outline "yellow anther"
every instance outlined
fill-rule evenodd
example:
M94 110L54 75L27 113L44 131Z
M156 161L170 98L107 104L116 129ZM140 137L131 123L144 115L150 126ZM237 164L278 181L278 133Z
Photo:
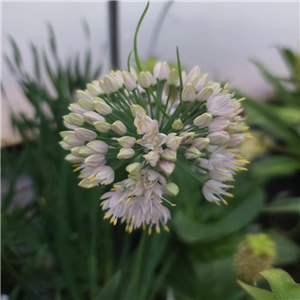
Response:
M245 97L241 98L238 100L240 102L245 100L247 98Z
M134 214L131 220L132 223L135 219L136 217Z
M135 187L131 187L130 190L132 191L134 188Z
M153 228L149 227L148 232L149 235L151 235L152 231L152 229Z
M159 140L157 136L155 137L155 141L158 141Z
M236 153L235 152L234 157L238 158L243 159L243 158L240 154Z
M128 195L128 196L132 196L133 193L131 191Z
M114 218L113 216L110 221L110 223L113 223L115 219Z
M130 226L128 231L129 231L130 234L133 230L133 228L134 227Z
M153 132L153 130L150 130L150 134L154 133Z
M245 131L249 130L249 126L243 126L242 130Z
M94 177L90 179L90 182L94 182L96 180L96 176L92 176Z
M226 151L229 153L234 152L234 150L232 149L227 149Z
M105 200L101 202L100 206L103 206L106 202L106 200Z
M228 185L229 188L234 188L234 186L232 185Z
M160 148L157 147L154 149L158 150Z
M245 136L248 138L253 138L253 137L250 133L246 133Z
M222 198L222 202L226 205L228 205L227 201L223 199Z
M145 118L146 114L144 111L142 114Z
M230 101L229 104L236 104L236 102Z
M141 130L141 126L139 125L137 125L138 129Z
M105 180L101 182L102 185L106 183L106 180Z
M124 198L125 197L121 197L118 201L119 204Z
M126 225L125 230L126 231L128 231L129 225Z
M90 188L94 186L94 184L91 184L87 187Z
M223 167L219 169L222 169L220 170L226 171L226 168Z
M147 138L147 142L150 142L152 140L148 139Z
M173 207L177 205L172 203L171 206L173 206Z
M128 203L132 198L131 197L127 199L126 203Z
M226 83L223 88L226 89L227 89L227 88L229 84L227 83Z
M144 220L142 225L143 227L144 230L146 227Z
M160 231L160 227L156 227L156 231L159 235Z
M233 91L232 94L232 96L234 96L236 92L237 91Z
M166 226L164 226L164 230L167 232L169 232L170 231L168 227Z
M138 122L141 122L141 119L136 119L138 118L134 119Z
M248 169L243 167L240 167L239 170L244 171L248 171Z
M138 139L137 142L141 142L141 139Z
M83 174L81 173L82 174L78 175L78 178L83 178Z
M233 198L234 196L234 195L230 193L226 193L226 196Z
M73 167L77 167L81 165L79 164L73 164Z
M220 203L217 201L214 202L219 206L220 206Z
M155 135L157 132L157 130L155 130L154 133Z
M115 226L117 223L117 219L115 219L113 223L114 223Z
M80 170L81 168L81 166L77 167L72 171L75 172L76 172Z

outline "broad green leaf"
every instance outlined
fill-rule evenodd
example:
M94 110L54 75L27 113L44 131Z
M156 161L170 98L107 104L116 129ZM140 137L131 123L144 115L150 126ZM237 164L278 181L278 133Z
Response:
M280 269L269 269L259 273L269 282L271 289L278 300L299 300L300 296L300 285L296 284L293 280L288 273Z
M291 263L297 260L299 256L299 250L297 245L289 239L281 234L280 234L273 230L271 230L266 233L270 236L270 237L276 244L276 250L277 256L274 264L277 265L282 265L286 264Z
M294 158L287 156L272 156L252 165L251 168L254 175L258 182L266 182L274 178L278 177L282 177L291 175L295 172L300 169L300 161Z
M300 197L296 197L294 198L290 198L278 200L265 206L263 209L264 212L273 213L296 213L300 214Z
M273 293L269 291L254 287L243 282L239 280L237 280L237 283L250 295L255 299L258 300L277 300L277 299Z
M121 276L121 272L119 269L107 283L100 292L95 299L96 300L109 300L113 299L117 289L120 282Z
M199 241L211 241L216 240L223 236L225 236L241 228L251 221L259 212L263 203L263 192L258 188L254 188L251 193L246 196L246 199L240 199L242 202L220 220L216 221L211 224L201 223L196 220L192 219L185 215L182 211L178 211L173 222L177 233L182 240L189 243L193 243Z

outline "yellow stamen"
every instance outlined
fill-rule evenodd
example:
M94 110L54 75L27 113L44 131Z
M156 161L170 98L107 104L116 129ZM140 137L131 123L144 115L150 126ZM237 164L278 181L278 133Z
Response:
M131 197L127 199L126 203L128 203L132 198Z
M156 227L156 231L159 235L160 231L160 228L158 227Z
M94 182L96 179L96 177L94 175L92 179L90 179L90 182Z
M152 229L153 228L149 227L148 232L149 235L151 235L152 231Z
M127 195L130 196L134 193L131 192Z
M106 200L105 200L101 202L100 206L103 206L106 202Z
M146 226L145 227L145 222L143 220L143 224L142 227L143 225L143 230L145 230Z
M125 230L126 231L128 231L129 225L126 225Z
M223 89L227 89L227 88L229 84L230 83L226 83L223 88Z
M135 187L131 187L130 190L132 191L134 188Z
M249 126L243 126L242 130L245 131L247 131L249 128Z
M146 114L144 111L142 114L145 118Z
M159 140L157 136L155 137L155 141L158 141Z
M124 198L125 197L121 197L118 201L119 204Z
M234 96L236 92L237 91L233 91L232 94L232 96Z
M150 134L154 133L153 132L153 130L150 130Z
M117 219L115 219L114 222L114 227L117 223Z
M240 102L245 100L247 98L245 97L241 98L238 100Z
M228 205L227 201L223 199L222 198L222 202L226 205Z
M168 232L170 231L168 227L166 226L165 225L164 229L167 233Z
M102 183L102 185L106 183L106 180L103 180L105 181L102 181L101 185Z
M141 120L136 118L135 120L138 122L142 121Z
M94 186L94 184L91 184L87 187L90 188Z
M234 157L238 158L243 159L243 158L240 154L236 153L235 152Z
M177 205L172 203L171 206L173 206L173 207Z
M214 202L219 206L222 205L217 201Z
M83 174L81 174L77 176L79 177L77 178L83 178Z
M130 232L128 233L132 233L133 229L133 228L134 227L130 226L128 231Z
M141 139L138 139L137 142L141 142Z
M80 170L81 168L81 166L77 167L72 171L75 172L76 172Z
M234 188L234 186L232 185L228 185L229 188Z
M234 195L230 193L226 193L226 196L233 198L234 196Z
M79 164L73 164L73 167L77 167L81 165Z
M244 171L248 171L248 169L243 167L239 167L239 170Z

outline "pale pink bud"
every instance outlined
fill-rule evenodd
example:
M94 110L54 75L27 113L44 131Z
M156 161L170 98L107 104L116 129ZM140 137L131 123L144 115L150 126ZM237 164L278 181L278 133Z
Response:
M90 100L91 96L90 94L86 92L81 90L77 90L76 93L76 97L79 99L83 99Z
M174 87L177 83L179 79L178 71L176 69L172 69L169 74L167 80L167 84L169 85L173 85Z
M97 131L104 133L108 132L110 129L111 125L109 123L105 122L95 122L94 125Z
M71 145L70 145L67 143L63 141L60 141L59 143L61 147L65 150L70 150L74 147Z
M122 75L123 75L124 84L127 90L131 91L135 89L136 89L137 85L136 79L131 73L124 71Z
M104 184L107 185L113 182L115 177L114 172L112 168L108 166L102 166L99 168L99 172L96 175L96 179L99 180L102 185Z
M89 156L84 160L85 164L89 166L90 167L97 167L103 165L105 162L105 156L102 154L93 154Z
M112 110L110 106L102 99L98 97L94 97L92 98L93 104L93 109L94 109L102 115L107 115L112 113Z
M205 87L197 94L196 99L199 101L205 101L209 98L210 98L213 93L213 89L208 87Z
M167 135L166 140L165 142L168 148L175 151L177 150L182 141L182 137L180 137L176 136L176 133L171 133Z
M209 126L209 132L211 132L223 130L230 124L230 121L228 120L214 120Z
M105 86L108 91L109 89L110 93L112 93L117 92L122 86L120 82L114 77L110 75L106 75L103 80Z
M230 137L228 133L224 131L218 131L211 133L206 137L210 139L210 144L213 145L217 146L221 146L227 143L228 142Z
M202 150L203 149L208 145L210 140L208 139L210 138L204 138L198 137L200 138L195 138L192 142L192 146L196 147L198 150Z
M191 144L195 135L195 132L181 132L180 135L181 138L182 136L182 143L187 144Z
M126 134L127 130L126 126L122 122L118 120L119 121L116 121L112 124L110 129L119 134L122 135Z
M84 124L84 120L85 121L83 116L79 114L75 113L70 113L69 115L65 116L64 115L64 118L67 122L77 126L82 126ZM67 120L65 117L68 117Z
M194 146L190 146L192 147L189 147L186 151L184 155L186 159L190 160L191 159L195 159L200 157L201 156L201 152Z
M172 125L172 128L175 130L181 130L184 126L180 118L176 120L175 120Z
M82 163L84 162L84 158L79 157L75 156L72 154L68 154L65 158L68 162L73 163Z
M99 82L95 82L94 80L93 84L87 84L87 88L90 93L94 96L101 94L103 92L100 87L99 84Z
M128 159L134 156L135 152L132 148L121 148L117 156L118 159Z
M63 141L70 145L75 146L80 146L84 145L84 141L73 134L74 135L69 135L64 138Z
M136 143L136 139L133 137L127 136L123 136L125 137L118 138L117 140L120 145L125 148L130 148Z
M187 84L184 88L182 92L182 100L185 101L194 101L196 98L196 90L194 86L190 84Z
M83 128L76 128L75 131L75 135L82 140L86 141L90 141L94 140L97 136L97 135L94 131Z
M90 112L85 112L83 115L86 122L93 125L96 122L104 122L105 120L105 118L97 113L96 112L88 111Z
M213 122L213 118L211 114L209 113L203 113L203 114L194 119L193 124L198 127L200 128L205 127L212 123Z
M151 85L151 79L148 73L143 71L138 74L138 81L139 85L143 88L149 88Z
M165 148L167 149L164 149L161 155L165 160L167 160L175 162L177 158L177 155L176 151L170 150L172 149Z
M103 154L107 152L108 150L108 146L105 142L98 140L94 141L92 141L87 144L88 147L95 151L99 153L103 153Z
M82 115L86 112L86 110L82 108L79 104L75 103L71 103L73 104L70 104L68 108L69 108L69 110L75 113Z

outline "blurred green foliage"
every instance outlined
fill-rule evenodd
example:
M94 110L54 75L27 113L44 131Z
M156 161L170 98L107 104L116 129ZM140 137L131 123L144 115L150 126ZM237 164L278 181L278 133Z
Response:
M199 184L193 177L179 169L172 174L172 180L180 183L181 190L177 198L177 207L171 209L170 233L163 232L149 236L141 230L131 234L125 233L123 223L113 226L103 219L103 213L99 206L99 198L106 188L84 189L77 186L78 181L69 164L63 160L66 154L58 144L60 140L59 131L63 130L62 118L77 89L85 89L85 84L99 76L102 66L93 64L91 53L87 52L82 64L79 55L69 58L64 64L60 60L53 30L49 26L49 42L51 57L31 45L35 74L31 75L24 69L20 50L14 40L10 38L13 51L13 59L6 57L6 61L15 75L26 98L34 109L35 115L31 118L22 113L12 116L12 122L22 137L23 143L19 148L2 148L2 177L8 180L7 190L2 200L2 293L10 294L10 300L27 299L99 299L166 299L167 291L172 290L177 300L199 299L226 299L239 300L248 299L247 294L236 283L232 260L239 244L244 238L246 233L262 231L256 220L263 208L273 214L276 205L264 206L265 198L263 183L271 176L262 164L267 164L274 156L254 164L250 172L237 175L235 197L227 206L217 206L204 200ZM277 159L298 161L295 139L299 137L298 121L286 120L278 108L296 105L296 96L300 89L291 92L281 84L276 90L280 96L277 104L259 103L249 100L245 101L250 124L256 124L270 133L286 151ZM277 246L277 265L292 263L298 258L299 247L285 236L273 230L268 232ZM16 205L17 185L22 174L30 178L34 195L29 202ZM297 211L294 200L289 200L286 207L283 202L276 204L279 211ZM294 63L293 56L289 53L288 58ZM289 175L288 170L277 173ZM261 71L267 71L260 65ZM49 108L46 113L45 106Z

